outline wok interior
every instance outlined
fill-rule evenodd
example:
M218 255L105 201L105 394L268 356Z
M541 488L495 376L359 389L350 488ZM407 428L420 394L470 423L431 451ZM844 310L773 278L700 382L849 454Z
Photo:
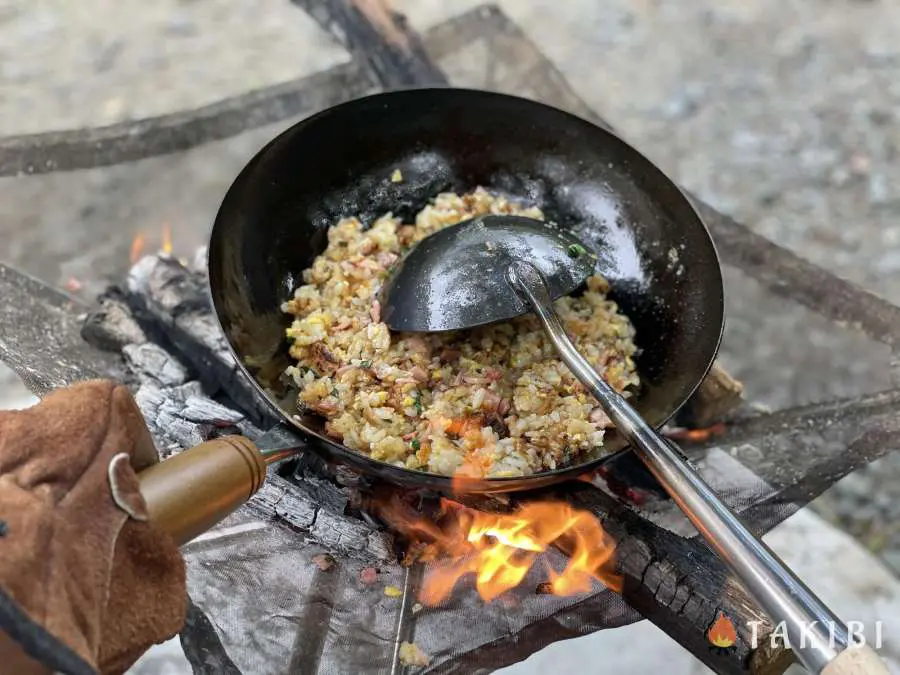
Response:
M706 229L683 195L647 160L611 133L553 108L519 98L471 90L441 89L384 93L337 106L295 125L267 145L242 172L225 198L214 226L209 253L210 281L215 308L229 342L248 373L293 415L288 392L272 390L288 359L284 330L291 320L279 307L302 281L302 272L326 246L326 230L341 217L359 215L365 226L389 211L409 221L439 191L467 192L480 185L541 207L547 218L570 230L599 255L598 271L611 282L611 296L635 325L641 390L631 401L649 423L660 426L683 404L705 375L716 353L723 326L722 279L717 257ZM401 481L416 473L442 485L447 479L374 461L323 437L321 420L309 417L300 423L322 453ZM614 432L609 432L603 455L624 445ZM515 478L486 481L497 488L505 481L515 488ZM395 169L401 169L402 183L389 180ZM573 467L542 475L573 473Z

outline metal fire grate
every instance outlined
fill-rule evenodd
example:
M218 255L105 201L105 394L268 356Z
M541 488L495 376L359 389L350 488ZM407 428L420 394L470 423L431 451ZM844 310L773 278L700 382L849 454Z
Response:
M352 486L340 486L311 464L292 481L274 475L254 504L186 548L192 601L181 643L196 672L264 673L289 672L341 673L364 666L368 672L400 672L395 645L413 639L432 657L429 673L484 672L518 661L554 641L648 618L719 673L780 672L788 654L750 651L747 634L730 653L711 652L703 634L720 610L746 621L759 616L720 564L667 501L652 502L638 512L607 495L574 487L563 496L597 513L618 543L619 565L626 579L624 601L604 590L565 600L520 593L516 608L485 608L465 593L445 610L413 612L415 593L422 570L393 563L390 537L352 513ZM0 139L0 176L25 175L107 166L187 149L267 124L303 115L356 96L386 88L430 84L467 85L533 97L602 123L533 44L499 9L488 5L434 27L422 41L397 16L387 15L403 39L388 41L378 31L379 2L296 1L348 48L355 60L319 74L191 111L97 129ZM150 257L137 266L122 293L108 295L84 325L86 307L36 281L0 265L0 356L39 394L85 377L109 376L132 380L161 448L182 449L228 424L251 436L267 421L234 377L220 336L203 322L210 318L193 297L201 273L170 260ZM761 415L739 410L716 443L690 450L708 478L760 533L768 530L845 475L894 449L898 442L899 388L866 396ZM742 270L772 292L806 306L837 324L853 326L895 352L895 335L900 335L899 308L809 263L695 200L712 232L724 263ZM485 45L489 59L475 63L465 57L474 42ZM376 565L381 572L376 586L361 582L360 571ZM391 602L380 592L386 583L403 589L402 598ZM323 571L313 558L328 551L337 564ZM900 365L892 358L892 380L900 388ZM191 371L206 372L205 382L192 382Z

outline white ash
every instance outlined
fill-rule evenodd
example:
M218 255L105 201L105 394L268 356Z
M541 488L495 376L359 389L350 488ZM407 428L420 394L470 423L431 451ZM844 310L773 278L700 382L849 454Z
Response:
M127 283L132 309L138 311L141 318L162 330L175 348L201 373L200 379L211 389L220 389L243 410L256 425L269 426L275 421L268 409L268 405L253 385L240 372L222 331L213 314L208 300L204 276L172 258L164 256L146 256L131 268ZM202 259L206 254L198 254Z
M190 264L190 267L193 272L200 274L204 276L207 274L207 265L208 249L206 246L202 246L196 251Z
M188 379L187 370L174 356L156 344L146 342L138 345L133 344L124 346L122 350L127 364L136 375L144 382L155 382L166 387L174 387L185 383Z
M195 420L184 419L183 413L186 408L186 401L202 394L202 387L199 382L191 381L175 387L162 388L158 383L144 382L135 394L135 399L146 421L151 432L156 439L160 455L164 458L187 447L191 447L207 440Z
M219 424L226 425L226 424L235 425L244 420L245 416L241 413L218 403L208 398L200 396L191 396L185 402L185 407L180 414L185 419L200 423L212 420Z
M89 316L82 328L82 335L85 340L101 349L109 351L121 351L124 346L131 344L141 344L149 340L140 325L135 321L125 300L120 297L109 294L100 298L100 308Z

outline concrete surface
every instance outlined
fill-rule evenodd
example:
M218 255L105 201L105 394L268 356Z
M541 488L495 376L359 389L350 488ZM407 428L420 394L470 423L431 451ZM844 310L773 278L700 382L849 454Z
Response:
M0 365L0 382L4 383L0 389L0 409L7 410L18 410L27 408L36 403L39 399L31 394L9 369L4 366Z
M206 0L160 0L139 6L107 0L40 0L36 2L0 0L0 134L31 133L113 123L202 105L316 71L349 59L344 50L328 41L312 20L285 1L268 2L262 12L258 3L252 1ZM298 58L297 45L303 45L303 58Z

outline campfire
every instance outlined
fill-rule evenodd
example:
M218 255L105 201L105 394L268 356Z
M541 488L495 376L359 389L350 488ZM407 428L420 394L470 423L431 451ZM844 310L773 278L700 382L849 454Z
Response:
M552 545L570 556L562 572L555 571L545 560L547 579L536 591L564 596L591 591L594 580L620 591L622 581L613 568L615 546L595 515L562 501L537 501L522 503L512 513L489 513L470 508L449 499L441 499L436 513L424 514L394 495L376 501L374 509L407 544L403 563L434 562L423 582L419 599L423 604L433 606L446 599L458 583L471 576L481 598L488 603L503 593L518 586L534 566L542 562L542 556Z
M323 575L338 567L343 575L364 560L351 579L371 591L357 590L363 604L374 601L367 591L385 599L398 599L411 613L434 612L438 626L463 607L476 607L487 613L516 605L531 622L566 603L625 592L627 578L632 582L629 603L634 601L635 572L655 562L632 562L646 555L629 530L614 520L601 520L596 511L579 508L575 483L555 492L553 497L531 495L518 502L464 495L470 472L478 475L477 467L464 466L454 480L454 498L398 490L323 462L309 452L299 461L275 467L248 509L287 523L297 533L298 543L311 540L328 552L306 557ZM137 256L125 286L110 289L85 324L82 335L94 346L123 353L128 376L136 383L136 398L164 457L228 432L255 439L276 423L246 378L236 376L231 354L206 300L205 257L201 252L184 261L173 248L170 228L164 224L157 235L138 233L129 253ZM739 637L725 618L697 633L727 661ZM669 428L670 437L689 442L704 442L726 431L722 423L701 427ZM397 569L416 570L416 582L398 583ZM609 489L617 493L615 478L606 467L601 478ZM653 575L663 573L647 571L647 584L666 592ZM417 649L416 643L397 638L407 651ZM708 611L704 607L684 604L695 614ZM675 579L671 580L671 602L677 602ZM145 255L146 247L158 245L157 254ZM596 485L599 474L581 478ZM306 555L292 554L293 566ZM681 547L673 540L659 546ZM327 591L335 603L337 588Z
M131 264L137 263L141 258L145 251L148 237L143 231L136 233L131 243L129 257ZM159 253L163 255L171 255L173 251L172 234L171 225L167 222L163 222L160 228L160 238Z

